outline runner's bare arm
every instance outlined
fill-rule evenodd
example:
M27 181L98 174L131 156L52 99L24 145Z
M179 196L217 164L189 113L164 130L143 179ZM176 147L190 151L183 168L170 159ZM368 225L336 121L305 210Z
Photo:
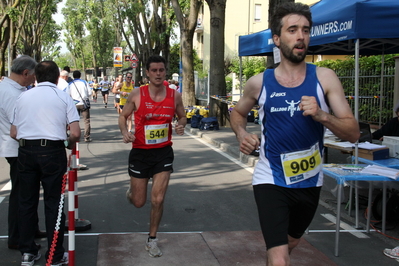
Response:
M68 144L67 148L70 149L74 148L77 141L78 143L79 139L80 141L81 131L79 124L79 121L74 121L76 122L73 122L68 125L69 129L69 136L67 140L68 140Z
M345 97L343 88L335 72L330 69L318 67L317 70L317 76L323 88L330 107L334 114L332 115L320 109L314 97L303 96L299 106L305 116L310 115L316 121L320 122L334 133L338 138L350 141L351 142L356 142L360 136L360 132L358 124Z
M112 93L116 94L120 94L120 90L122 87L122 82L118 82L117 85L116 83L112 90Z
M240 151L246 154L250 154L254 150L258 148L259 144L259 135L251 134L246 131L247 119L248 114L257 102L260 91L262 85L263 77L263 73L262 73L250 78L247 82L244 89L244 94L233 109L230 115L230 121L232 129L236 135L237 139L240 144Z

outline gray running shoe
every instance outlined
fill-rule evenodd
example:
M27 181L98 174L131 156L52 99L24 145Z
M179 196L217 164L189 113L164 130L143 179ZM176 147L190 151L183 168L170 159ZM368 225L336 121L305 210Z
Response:
M399 246L397 247L396 247L392 249L387 249L387 248L383 250L384 255L385 255L391 258L398 259L399 259Z
M157 238L155 239L147 239L146 241L146 245L145 247L148 252L149 252L149 256L154 257L158 257L162 256L163 253L162 252L158 247L157 244L158 240Z
M35 261L39 260L41 256L40 252L39 251L36 255L29 253L23 253L22 258L21 266L33 266L35 262Z

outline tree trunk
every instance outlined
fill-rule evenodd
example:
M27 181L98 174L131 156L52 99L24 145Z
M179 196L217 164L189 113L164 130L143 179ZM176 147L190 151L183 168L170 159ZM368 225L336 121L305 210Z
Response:
M183 102L184 106L192 106L196 104L195 95L194 73L193 60L193 39L192 41L193 34L188 33L183 29L181 36L181 43L182 47L181 52L182 67L183 75L183 84L180 84L180 86L183 86Z
M226 0L206 0L209 6L210 12L210 54L212 55L210 59L210 74L209 78L210 88L210 95L226 96L226 89L225 74L224 70L225 66L224 58L225 46L225 18ZM223 126L229 125L228 107L226 102L221 101L211 98L210 105L210 115L217 117L220 125Z
M179 23L181 41L180 39L181 55L183 76L182 83L183 84L179 84L182 89L182 93L183 101L184 106L190 106L195 105L196 101L195 96L194 71L193 54L193 38L195 30L197 23L198 16L198 12L202 4L202 0L190 0L190 7L184 10L186 14L183 14L182 8L179 4L178 0L171 0L172 5L175 12L177 22Z
M0 76L5 76L5 70L6 60L5 62L6 57L5 55L9 44L10 32L10 27L8 23L8 27L3 27L3 30L1 38L0 49ZM8 77L10 73L10 69L8 69ZM10 60L11 60L11 58L7 59Z

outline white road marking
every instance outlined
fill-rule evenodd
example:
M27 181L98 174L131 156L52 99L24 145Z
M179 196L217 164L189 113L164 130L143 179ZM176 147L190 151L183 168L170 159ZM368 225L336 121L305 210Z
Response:
M359 230L357 230L353 227L346 223L341 221L339 226L345 230L339 231L342 232L348 232L355 236L359 238L370 238L369 236L363 233ZM335 224L336 224L336 218L334 215L330 214L321 214L322 216L331 222ZM334 232L336 231L334 230L333 230Z
M11 190L11 180L4 186L2 186L4 187L0 189L0 191L7 191ZM5 198L6 197L0 197L0 205L2 202Z
M11 180L0 190L0 191L4 191L11 190Z

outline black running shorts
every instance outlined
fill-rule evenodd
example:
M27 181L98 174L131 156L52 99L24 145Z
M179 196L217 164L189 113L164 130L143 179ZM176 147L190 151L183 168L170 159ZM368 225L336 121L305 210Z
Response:
M267 249L274 247L288 244L288 235L297 239L301 238L303 234L310 224L313 218L317 208L321 189L321 187L303 188L298 189L281 187L270 184L253 185L255 199L257 205L261 228Z
M167 171L173 172L173 166L174 154L173 150L171 146L166 146L166 147L154 149L137 149L133 148L130 152L129 157L129 161L128 170L129 176L139 178L151 178L155 174L162 172Z

